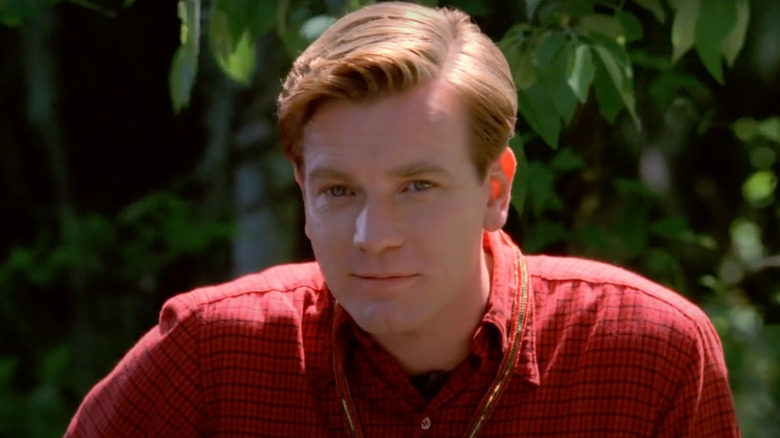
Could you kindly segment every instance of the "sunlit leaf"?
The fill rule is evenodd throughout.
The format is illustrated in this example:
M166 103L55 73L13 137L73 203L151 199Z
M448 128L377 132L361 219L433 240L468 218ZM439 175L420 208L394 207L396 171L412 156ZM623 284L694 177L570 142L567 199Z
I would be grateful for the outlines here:
M581 103L587 102L589 94L589 90L595 75L595 67L593 63L590 47L584 44L580 44L576 49L570 59L569 68L567 74L567 83L572 90Z
M174 111L178 113L189 104L192 89L197 75L199 50L201 5L200 0L180 0L178 4L178 14L181 21L180 36L181 45L174 54L169 75L169 85Z
M217 58L218 63L224 72L233 80L244 85L250 85L255 69L255 47L254 43L250 38L248 32L245 32L233 51L225 56L221 56Z
M723 84L722 57L722 45L726 37L736 25L736 5L734 0L701 0L701 8L704 13L700 14L696 28L695 37L695 46L700 58L708 71L719 83Z
M699 17L701 0L688 0L680 2L673 21L671 38L673 49L672 61L676 62L693 47L695 40L697 24Z
M748 202L757 207L764 207L770 204L773 199L773 195L777 186L777 175L770 170L761 170L752 174L743 185L742 190L743 196Z
M736 0L736 23L723 42L722 47L723 54L729 66L733 66L736 59L744 44L747 32L750 15L750 9L748 0Z
M659 0L634 0L637 4L646 9L650 10L658 21L663 24L666 19L666 15L664 10Z

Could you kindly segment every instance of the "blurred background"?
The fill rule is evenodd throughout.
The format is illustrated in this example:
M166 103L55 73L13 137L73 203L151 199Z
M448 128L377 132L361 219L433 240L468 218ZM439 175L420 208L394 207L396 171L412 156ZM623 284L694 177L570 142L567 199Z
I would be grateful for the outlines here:
M83 396L155 322L162 302L175 294L285 262L312 259L304 234L299 194L276 134L274 111L281 80L295 55L342 13L371 1L345 0L179 0L0 0L0 206L0 433L2 437L60 437ZM520 90L521 115L512 146L521 159L508 229L526 253L570 254L614 262L673 288L705 309L722 338L744 437L780 437L780 202L777 191L780 139L780 2L737 0L593 0L445 0L419 3L463 8L507 54Z

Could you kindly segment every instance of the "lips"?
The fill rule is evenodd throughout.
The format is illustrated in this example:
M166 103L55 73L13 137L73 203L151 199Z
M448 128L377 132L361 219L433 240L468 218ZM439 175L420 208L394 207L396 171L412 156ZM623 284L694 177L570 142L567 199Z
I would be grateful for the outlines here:
M362 274L352 274L352 278L362 287L373 290L391 290L400 288L408 285L420 276L413 274L385 274L387 273L378 274L374 273L368 274L360 273Z

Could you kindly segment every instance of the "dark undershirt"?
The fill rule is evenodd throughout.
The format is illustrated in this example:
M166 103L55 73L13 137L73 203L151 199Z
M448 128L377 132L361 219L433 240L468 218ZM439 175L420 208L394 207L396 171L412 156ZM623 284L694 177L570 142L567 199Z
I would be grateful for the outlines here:
M433 372L410 377L410 381L417 389L425 399L426 401L430 401L445 384L450 373L443 371L435 371Z

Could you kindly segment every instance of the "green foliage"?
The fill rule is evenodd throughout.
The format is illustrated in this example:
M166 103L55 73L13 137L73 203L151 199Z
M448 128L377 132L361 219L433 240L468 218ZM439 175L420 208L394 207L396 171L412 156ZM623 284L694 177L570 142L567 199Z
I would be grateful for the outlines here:
M201 4L200 0L179 0L178 5L178 14L181 21L180 32L180 41L181 45L174 55L169 76L169 83L174 111L178 113L189 104L192 89L194 85L198 69L198 59L200 48Z
M780 204L777 194L780 117L728 119L713 97L728 81L722 65L734 66L745 44L751 13L749 0L527 0L520 3L517 17L497 17L506 1L431 0L418 3L459 7L485 23L515 23L489 28L509 62L518 91L520 119L517 134L509 144L519 161L511 199L521 218L521 245L526 253L549 252L593 257L632 268L697 300L711 317L723 343L743 436L776 437L780 432L780 326L766 324L763 316L780 305L780 282L764 276L751 292L750 280L770 271L780 252L776 224L780 222ZM27 347L19 357L0 352L0 436L41 437L59 435L80 396L110 365L151 319L139 317L150 291L156 290L170 268L186 258L228 243L233 229L228 222L203 219L194 203L168 192L155 192L133 203L116 215L86 214L75 217L62 232L42 231L35 242L11 250L0 269L0 333L9 333ZM257 45L264 39L291 61L339 16L373 0L213 0L178 0L181 40L170 67L170 96L176 113L187 107L198 79L201 38L207 38L208 53L228 78L247 87L255 83ZM641 154L656 143L670 142L655 136L659 120L675 124L675 105L690 108L696 127L681 149L692 148L703 135L732 136L731 153L746 157L747 168L735 185L737 202L725 215L721 229L709 222L706 228L684 204L692 199L681 194L687 188L676 182L668 191L651 185L639 172ZM80 333L88 348L64 341L69 334L45 334L33 322L42 318L16 289L36 299L52 297L45 292L79 282L66 290L96 290L90 325L109 328L106 333ZM32 21L57 4L58 0L0 0L0 23L15 27ZM85 363L100 364L76 377ZM686 173L692 161L707 161L699 156L684 163ZM158 309L150 303L148 316ZM709 198L722 202L717 192ZM91 2L71 1L89 7Z
M142 319L137 317L138 290L150 293L169 270L184 258L206 253L221 245L227 245L233 236L233 226L229 222L206 219L200 215L196 204L169 192L157 192L144 197L129 205L114 217L92 214L75 217L69 229L58 239L43 234L33 245L14 248L0 267L0 332L14 336L26 349L18 356L0 355L0 436L46 438L61 435L74 411L72 395L79 397L102 375L153 320L156 308L151 309ZM39 314L41 308L26 304L27 297L16 292L22 290L35 297L43 294L44 300L55 300L48 292L75 281L83 288L111 287L109 290L94 290L88 302L81 303L89 313L92 325L104 326L105 331L98 334L75 332L76 341L67 341L68 329L58 333L47 332L48 324L38 324L46 315ZM77 364L87 365L89 374L81 380Z
M49 10L63 0L0 0L0 23L7 26L14 27L20 26L25 23L37 19L42 12Z

